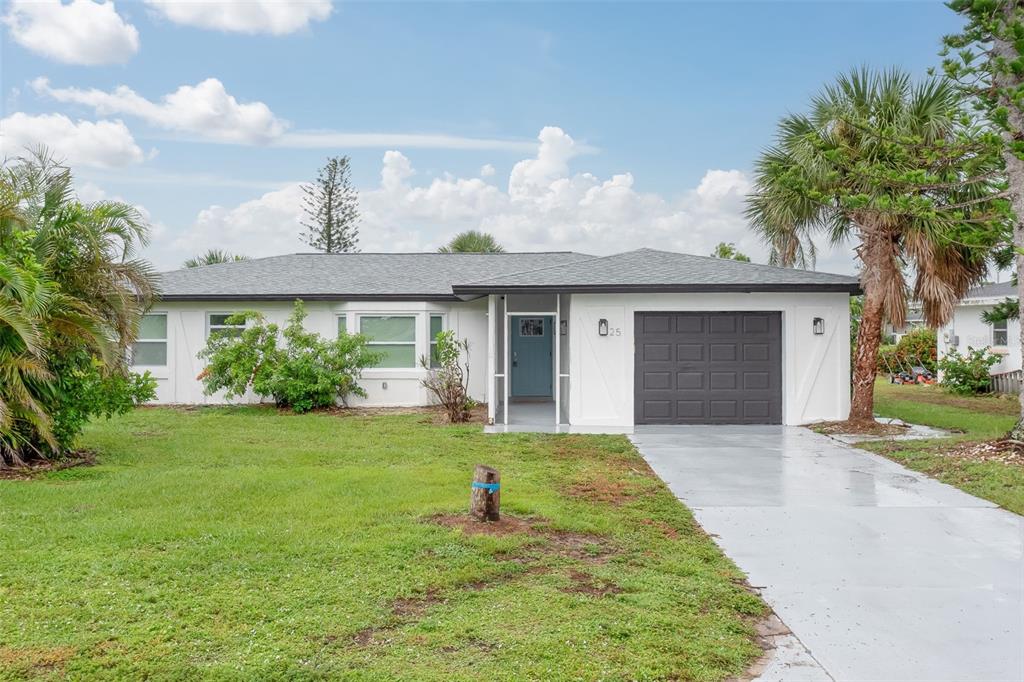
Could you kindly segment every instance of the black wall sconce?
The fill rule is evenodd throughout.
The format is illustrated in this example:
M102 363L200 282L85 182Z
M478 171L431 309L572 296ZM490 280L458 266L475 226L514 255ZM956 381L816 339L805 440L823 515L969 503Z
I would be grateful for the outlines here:
M568 320L561 320L559 324L560 332L561 337L567 335Z
M607 319L601 318L603 319L599 319L598 328L598 332L599 336L608 336L609 332L609 325Z
M814 335L824 335L824 319L819 317L814 317L812 326Z

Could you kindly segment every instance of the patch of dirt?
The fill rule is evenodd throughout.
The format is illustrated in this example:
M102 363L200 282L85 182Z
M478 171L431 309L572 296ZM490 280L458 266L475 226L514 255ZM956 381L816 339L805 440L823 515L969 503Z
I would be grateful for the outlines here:
M788 637L792 634L791 630L781 621L775 613L771 612L753 624L756 634L756 641L763 651L762 655L750 666L744 674L738 677L729 678L728 682L752 682L761 676L773 659L780 638Z
M606 539L596 535L552 529L546 525L547 520L540 518L522 518L504 515L496 522L483 522L463 514L444 514L430 517L430 521L449 528L457 528L467 535L478 535L485 534L499 536L521 534L545 540L546 544L529 547L538 555L557 556L592 563L604 563L615 551ZM531 563L536 557L532 556L510 555L503 559L524 564Z
M624 591L621 587L610 581L600 579L577 570L570 570L569 577L572 582L570 586L562 589L563 592L574 594L584 594L598 598L621 593Z
M537 535L534 525L542 521L538 519L520 518L507 515L502 515L499 521L480 521L466 514L441 514L429 518L431 522L450 528L457 528L467 535L486 535L503 536L513 534L524 534Z
M907 433L909 427L901 424L884 424L871 420L846 420L842 421L820 422L810 425L811 430L826 435L855 434L861 435L882 436L902 435Z
M33 460L23 467L12 467L0 466L0 479L13 480L31 480L42 474L82 466L92 466L96 464L96 458L94 453L82 450L68 455L60 459L54 460Z
M631 501L640 493L638 489L625 481L609 479L601 474L589 480L574 484L568 488L567 493L571 496L581 498L591 502L609 504L613 506L620 506Z
M38 676L63 669L66 662L76 654L76 648L67 646L61 647L26 647L20 648L0 646L0 668L19 670L30 673L34 676Z
M652 519L643 519L642 524L652 526L659 530L669 539L677 539L680 537L678 529L677 529L665 522Z
M365 647L371 645L375 640L378 633L382 631L382 628L368 627L359 631L352 636L352 643L358 647Z
M1004 464L1024 467L1024 442L1009 440L992 440L994 441L969 442L940 452L942 456L983 462L996 462Z
M394 616L401 618L420 618L430 606L443 602L436 589L430 589L426 594L419 596L397 598L391 602L391 611Z

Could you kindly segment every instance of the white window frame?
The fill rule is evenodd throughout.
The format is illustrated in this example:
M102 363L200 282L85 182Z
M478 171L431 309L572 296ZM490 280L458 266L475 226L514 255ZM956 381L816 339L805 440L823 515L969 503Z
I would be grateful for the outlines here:
M414 339L410 342L375 341L367 337L367 345L371 347L377 345L410 345L414 348L413 365L402 367L383 367L379 366L369 367L364 371L385 373L390 372L400 372L415 371L420 368L418 362L420 346L420 326L422 322L422 312L394 311L365 311L355 315L357 333L362 334L361 322L363 318L392 318L396 317L407 318L412 318L414 322ZM429 333L429 320L428 322L428 335Z
M353 332L351 327L349 324L349 317L348 313L343 312L335 314L335 330L336 338L340 337L340 321L345 320L346 334L350 335L357 332Z
M427 357L429 358L431 368L435 368L434 361L434 349L436 345L435 339L431 332L430 322L433 317L441 317L441 332L448 330L448 318L447 313L431 311L427 313L427 331L428 335L427 344Z
M149 368L165 368L169 366L170 360L169 333L169 317L167 311L151 311L144 314L143 317L148 316L161 316L165 318L165 335L163 339L136 339L136 343L140 342L149 343L155 343L162 342L165 346L165 354L166 362L162 365L147 365L135 364L134 359L134 346L132 350L132 367Z
M991 323L991 346L1001 348L1008 346L1009 336L1009 327L1008 320L1004 319L999 322L995 322ZM1003 343L996 343L996 336L997 332L1002 332L1005 336ZM1003 328L997 330L996 325L1001 324Z
M244 329L248 326L246 322L241 325L215 325L211 324L210 320L213 315L225 315L230 316L239 314L239 311L208 311L205 315L206 331L205 338L208 340L211 336L212 331L216 329Z

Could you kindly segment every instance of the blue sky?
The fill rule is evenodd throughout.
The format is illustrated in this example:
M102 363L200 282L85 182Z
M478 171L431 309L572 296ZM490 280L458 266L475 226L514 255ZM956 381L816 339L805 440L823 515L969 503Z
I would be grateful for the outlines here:
M837 73L857 65L899 66L921 75L936 62L940 36L958 28L957 16L938 2L582 3L299 3L284 17L251 2L204 14L172 2L56 3L46 10L9 0L4 5L2 70L4 152L40 140L72 161L84 198L117 197L143 207L157 231L148 255L163 268L173 267L193 251L216 245L256 256L299 249L297 183L311 179L327 154L349 154L365 210L360 239L364 250L432 249L460 228L485 227L515 249L575 249L602 254L645 245L702 253L724 238L763 259L763 250L747 232L740 213L751 166L782 114L803 108L810 96ZM848 248L824 255L819 269L850 271L853 265ZM221 115L208 108L250 107ZM180 91L173 107L161 98Z

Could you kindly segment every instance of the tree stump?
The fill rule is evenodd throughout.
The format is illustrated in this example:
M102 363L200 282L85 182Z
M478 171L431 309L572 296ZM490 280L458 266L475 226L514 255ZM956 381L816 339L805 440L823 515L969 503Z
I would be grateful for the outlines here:
M494 468L483 465L476 465L471 490L470 515L481 521L498 521L500 517L500 473Z

